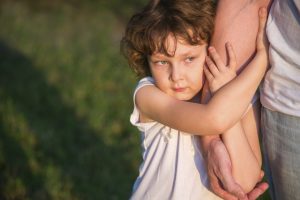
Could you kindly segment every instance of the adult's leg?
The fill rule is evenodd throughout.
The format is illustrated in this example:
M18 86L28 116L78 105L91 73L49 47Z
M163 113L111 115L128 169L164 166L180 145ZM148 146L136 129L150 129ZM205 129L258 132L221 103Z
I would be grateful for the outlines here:
M300 200L300 118L269 110L270 109L262 108L261 125L263 136L263 146L265 162L265 170L269 181L272 200Z

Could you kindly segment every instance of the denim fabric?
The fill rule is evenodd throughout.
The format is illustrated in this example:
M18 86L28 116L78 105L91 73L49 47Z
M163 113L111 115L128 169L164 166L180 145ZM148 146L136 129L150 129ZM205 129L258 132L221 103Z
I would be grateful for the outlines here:
M278 112L272 111L266 108L262 108L261 122L264 156L265 166L265 170L270 186L270 192L273 200L300 200L300 118Z

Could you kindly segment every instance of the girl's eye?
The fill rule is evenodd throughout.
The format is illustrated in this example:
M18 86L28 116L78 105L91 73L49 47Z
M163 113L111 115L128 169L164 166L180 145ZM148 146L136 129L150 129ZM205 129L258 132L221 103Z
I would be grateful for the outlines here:
M193 61L194 59L194 57L187 57L186 60L186 62L190 62L189 63Z
M167 65L169 63L166 61L156 61L155 64L160 65Z

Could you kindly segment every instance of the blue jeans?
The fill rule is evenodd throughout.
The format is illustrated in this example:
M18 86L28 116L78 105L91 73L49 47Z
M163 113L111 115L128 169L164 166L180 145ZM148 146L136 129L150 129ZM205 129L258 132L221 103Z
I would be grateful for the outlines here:
M300 118L269 110L270 109L262 108L261 122L264 157L265 170L270 186L270 192L273 200L300 200Z

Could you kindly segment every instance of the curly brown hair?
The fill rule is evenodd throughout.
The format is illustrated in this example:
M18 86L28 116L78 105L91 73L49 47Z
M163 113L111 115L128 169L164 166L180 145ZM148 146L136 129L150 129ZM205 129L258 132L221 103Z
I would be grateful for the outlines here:
M180 38L192 45L198 45L204 43L209 43L214 27L215 5L214 0L150 0L147 6L141 11L132 16L126 27L125 34L121 41L121 51L128 61L130 66L139 77L151 76L149 67L147 57L155 52L158 52L170 56L167 50L167 37L171 34L175 39Z

